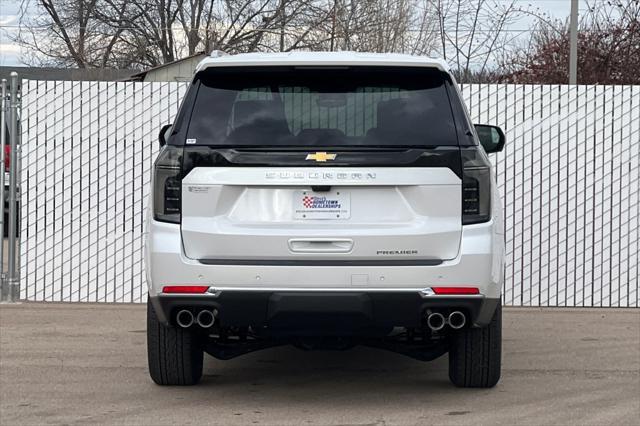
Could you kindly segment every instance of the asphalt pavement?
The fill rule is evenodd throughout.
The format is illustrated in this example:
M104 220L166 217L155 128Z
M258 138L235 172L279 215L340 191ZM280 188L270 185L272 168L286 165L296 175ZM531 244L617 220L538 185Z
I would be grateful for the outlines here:
M16 305L0 305L0 424L108 424L333 425L458 424L489 425L640 424L640 309L548 309L506 308L504 314L503 377L494 389L456 389L447 380L447 356L428 364L385 351L363 348L346 351L305 352L291 347L274 348L223 362L206 357L204 382L194 387L158 387L148 377L146 359L145 307L141 305L54 304L27 303Z

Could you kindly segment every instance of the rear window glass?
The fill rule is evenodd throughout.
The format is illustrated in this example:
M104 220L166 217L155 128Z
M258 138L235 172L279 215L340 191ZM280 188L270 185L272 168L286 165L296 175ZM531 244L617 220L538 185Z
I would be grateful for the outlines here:
M235 68L212 69L200 74L196 87L197 93L187 132L188 144L242 147L267 146L382 146L386 147L452 145L457 145L455 126L446 86L446 75L436 70L421 68L372 68L362 67L340 68Z

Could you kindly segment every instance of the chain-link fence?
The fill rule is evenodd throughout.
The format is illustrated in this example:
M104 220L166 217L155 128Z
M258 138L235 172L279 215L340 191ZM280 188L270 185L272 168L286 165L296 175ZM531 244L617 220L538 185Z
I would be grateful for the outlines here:
M466 85L461 88L475 122L501 125L509 137L505 150L493 159L504 200L507 264L504 303L510 305L553 306L639 306L640 114L640 87L596 86ZM145 300L145 278L142 247L143 221L153 160L158 148L157 133L162 124L171 122L187 86L183 83L118 83L26 81L23 86L23 133L21 274L22 278L21 298L29 300L107 302L140 302Z

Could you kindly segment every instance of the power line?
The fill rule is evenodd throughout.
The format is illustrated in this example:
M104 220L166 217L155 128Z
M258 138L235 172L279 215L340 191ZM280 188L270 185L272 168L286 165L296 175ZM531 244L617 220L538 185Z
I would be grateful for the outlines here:
M45 30L51 28L70 30L93 30L98 27L64 26L59 26L54 24L48 25L28 25L20 24L14 25L6 24L4 25L0 24L0 28L13 29ZM201 31L220 31L225 29L221 28L191 27L186 29L178 25L174 27L153 27L153 30L163 30L186 31L196 30ZM265 29L255 28L247 31L261 32L259 31L268 32L274 31L280 32L280 27L275 28L263 28ZM531 29L520 29L510 28L508 29L502 29L497 32L528 32L533 30ZM493 33L497 31L477 29L468 29L457 30L460 32L480 32ZM137 30L142 27L131 27L109 26L108 28L116 30ZM441 30L425 30L417 28L413 29L409 27L408 31L438 32ZM302 27L293 27L289 26L288 29L305 29ZM448 32L456 32L454 31L445 31Z

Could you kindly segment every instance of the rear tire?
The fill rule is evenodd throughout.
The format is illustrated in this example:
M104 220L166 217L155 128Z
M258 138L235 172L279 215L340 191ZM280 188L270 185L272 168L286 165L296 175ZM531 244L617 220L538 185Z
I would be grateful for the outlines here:
M187 329L164 325L159 322L151 302L147 300L147 347L149 372L152 379L157 385L193 385L198 383L201 379L203 367L203 352L197 334Z
M501 316L501 305L499 304L489 325L482 328L468 328L453 335L449 353L449 379L455 386L462 387L490 388L496 385L500 378L501 372L501 333L502 329Z

